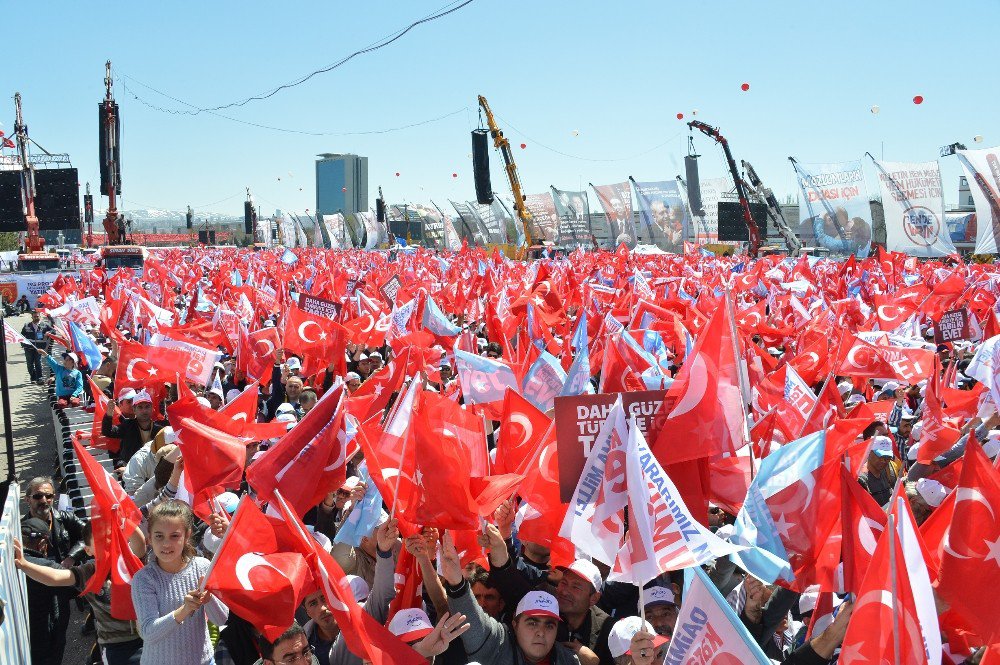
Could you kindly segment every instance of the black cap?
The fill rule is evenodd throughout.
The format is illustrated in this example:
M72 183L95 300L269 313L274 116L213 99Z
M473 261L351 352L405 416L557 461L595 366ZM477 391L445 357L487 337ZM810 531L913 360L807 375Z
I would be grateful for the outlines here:
M41 537L49 538L50 533L49 526L44 520L36 517L32 517L21 521L21 529L22 537L26 539L35 540Z

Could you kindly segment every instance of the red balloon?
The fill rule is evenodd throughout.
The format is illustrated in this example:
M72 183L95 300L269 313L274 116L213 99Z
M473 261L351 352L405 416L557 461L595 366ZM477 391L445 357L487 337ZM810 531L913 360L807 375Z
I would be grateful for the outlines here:
M395 174L396 177L399 177L400 175L399 171L398 173L397 171Z
M525 143L521 143L520 146L521 149L525 149L526 148L526 144Z
M684 116L684 114L682 113L677 113L676 116L678 120L682 120Z
M924 99L922 95L917 95L913 97L913 103L918 105L923 103Z
M457 178L458 176L458 174L457 173L453 173L452 176L453 178Z
M347 188L346 187L342 187L342 192L346 192L347 190Z
M741 90L745 91L749 91L750 87L750 84L748 83L743 83L741 86Z

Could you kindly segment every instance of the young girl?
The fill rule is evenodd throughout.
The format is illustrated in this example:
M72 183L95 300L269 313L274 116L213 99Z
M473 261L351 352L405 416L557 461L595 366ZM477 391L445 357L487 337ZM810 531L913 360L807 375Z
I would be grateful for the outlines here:
M132 594L140 633L144 641L141 665L213 665L214 661L206 619L219 626L228 619L228 608L206 591L199 591L200 580L208 572L209 560L196 556L192 540L193 514L188 504L175 500L168 500L151 509L148 518L148 541L154 558L132 578Z

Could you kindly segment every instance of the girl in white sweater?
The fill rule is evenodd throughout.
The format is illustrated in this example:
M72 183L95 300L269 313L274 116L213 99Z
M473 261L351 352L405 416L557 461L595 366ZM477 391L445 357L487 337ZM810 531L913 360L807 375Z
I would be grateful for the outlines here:
M207 623L207 619L218 625L224 624L228 617L228 608L209 592L199 590L200 581L208 571L209 560L196 556L192 538L194 516L189 506L181 501L170 500L157 505L148 515L148 530L152 559L132 579L132 594L140 633L144 641L141 665L213 665L214 661Z

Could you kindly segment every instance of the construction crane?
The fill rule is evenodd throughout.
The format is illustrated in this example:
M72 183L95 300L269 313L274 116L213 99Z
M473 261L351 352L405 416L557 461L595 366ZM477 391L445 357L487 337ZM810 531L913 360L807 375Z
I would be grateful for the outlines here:
M692 121L687 124L692 129L697 129L720 144L723 149L731 176L734 182L743 217L749 232L749 244L748 253L751 258L757 258L761 243L761 237L759 229L751 213L744 183L739 173L727 140L717 128L700 121Z
M28 128L23 119L21 95L18 91L15 95L15 124L14 128L16 143L21 169L20 187L21 191L22 209L25 218L26 230L24 253L18 255L18 267L20 271L43 271L59 268L59 258L57 254L45 251L45 241L40 232L40 227L35 208L37 192L35 178L35 169L29 154L29 141Z
M791 255L797 255L803 245L794 232L788 225L785 219L779 203L770 188L766 188L750 163L741 159L741 164L746 172L749 187L767 206L767 213L784 239Z
M509 142L497 125L485 96L479 95L478 101L486 117L487 124L494 142L494 146L501 154L505 163L505 168L514 200L514 207L519 220L524 228L526 247L530 247L532 243L532 238L530 230L530 223L532 218L525 205L525 199L518 176L517 167L515 163Z
M121 192L120 145L120 135L118 105L113 98L111 64L110 59L106 64L106 75L105 79L106 95L100 106L100 163L102 193L108 197L108 208L103 223L109 245L121 245L125 240L124 223L119 217L115 199Z

